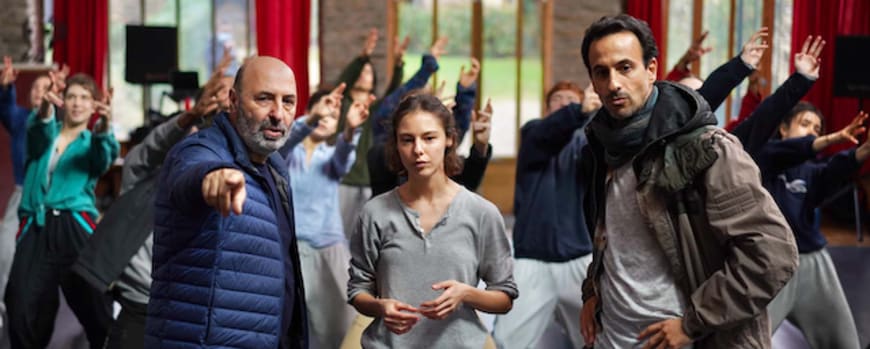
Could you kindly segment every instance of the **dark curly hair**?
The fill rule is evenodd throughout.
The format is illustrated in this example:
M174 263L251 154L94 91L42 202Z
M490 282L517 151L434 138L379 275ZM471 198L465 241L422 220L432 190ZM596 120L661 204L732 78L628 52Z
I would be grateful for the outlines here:
M812 104L806 101L800 101L784 116L781 122L781 126L789 127L794 118L798 115L805 112L809 112L813 113L817 115L820 121L821 130L820 135L825 134L825 120L821 111ZM782 138L778 131L774 134L774 138Z
M384 148L388 167L392 171L401 175L407 175L407 171L402 164L398 149L398 140L396 132L403 118L415 112L426 112L430 113L440 120L444 129L447 139L451 139L453 144L446 147L444 157L444 169L447 176L454 176L462 172L462 161L456 151L458 145L458 133L452 113L447 108L438 98L430 94L418 92L408 93L391 116L389 134Z
M651 60L659 55L658 48L655 39L649 26L646 22L625 14L613 16L607 16L603 17L588 27L584 35L581 48L583 60L588 72L591 74L591 68L589 62L589 51L591 43L609 35L625 31L632 32L637 38L642 48L644 65L648 66Z

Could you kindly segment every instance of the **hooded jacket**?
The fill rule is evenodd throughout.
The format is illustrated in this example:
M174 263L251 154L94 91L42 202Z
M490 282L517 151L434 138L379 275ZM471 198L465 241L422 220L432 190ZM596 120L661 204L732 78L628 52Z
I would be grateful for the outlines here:
M659 95L644 135L644 146L631 162L638 184L636 197L643 219L655 235L668 261L676 282L687 299L682 328L694 341L695 348L770 348L770 326L765 308L794 273L797 263L797 251L791 231L772 198L761 185L759 171L735 137L714 126L716 121L706 101L693 90L668 82L657 82ZM586 176L588 185L585 209L589 231L593 233L604 217L607 168L602 144L592 128L587 128L589 144L584 150L582 175ZM598 281L604 270L602 256L607 244L604 234L595 233L593 245L593 259L583 286L583 301L598 295Z

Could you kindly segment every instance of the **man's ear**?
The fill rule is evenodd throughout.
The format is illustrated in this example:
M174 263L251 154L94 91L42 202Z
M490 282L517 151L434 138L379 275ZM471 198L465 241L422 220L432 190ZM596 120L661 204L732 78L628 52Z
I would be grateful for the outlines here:
M239 99L239 97L235 89L231 88L228 95L229 101L228 111L231 113L235 112L236 107Z
M651 82L655 82L657 78L657 60L655 57L652 57L648 65L647 64L647 69L650 75L650 78Z

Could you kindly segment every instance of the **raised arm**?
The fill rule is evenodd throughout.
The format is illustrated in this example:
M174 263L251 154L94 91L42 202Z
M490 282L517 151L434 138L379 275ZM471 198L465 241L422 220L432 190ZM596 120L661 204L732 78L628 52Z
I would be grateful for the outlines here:
M583 104L571 104L556 111L545 118L528 121L521 129L521 140L517 167L522 168L547 162L561 151L571 140L575 131L580 128L585 126L602 104L599 98L590 87L586 88Z
M36 117L28 120L27 127L27 154L29 159L38 159L50 148L58 134L59 130L59 126L55 116L56 111L63 105L63 101L59 96L65 85L62 72L54 71L50 71L49 75L51 82L49 89L45 93L41 104L37 112Z
M691 76L690 65L698 61L705 54L712 51L712 47L703 47L703 43L710 31L704 31L690 46L668 74L666 76L665 80L678 81L689 76Z
M476 112L472 112L472 123L471 121L473 143L468 157L466 157L462 171L455 179L460 184L464 186L471 191L476 191L483 179L489 160L492 155L492 148L489 143L491 135L491 122L493 110L490 100L488 100L483 110Z
M184 138L196 122L218 110L229 103L227 91L229 87L223 81L224 72L232 62L233 58L229 50L225 50L223 57L210 78L202 88L202 92L193 107L189 110L157 126L144 138L142 142L131 149L126 155L122 172L122 178L121 193L131 189L140 181L151 176L162 166L167 154L173 146Z
M16 92L14 83L18 73L13 67L11 58L8 56L4 56L4 64L2 72L0 72L0 122L8 131L12 131L13 124L15 124L12 119L17 113L16 112L19 107L16 103Z
M305 119L294 122L289 130L290 134L284 145L277 150L285 161L289 161L290 155L295 147L305 139L318 125L322 118L338 118L342 107L343 94L346 85L341 83L327 95L320 99L311 109Z
M740 56L734 58L719 67L710 74L705 82L698 91L707 101L713 111L717 109L727 98L731 91L756 69L768 45L764 39L768 34L768 28L762 27L750 37L743 47Z
M853 177L870 155L870 143L865 137L865 142L856 148L839 152L833 156L822 166L817 169L818 173L813 185L809 190L807 194L807 200L814 206L818 206L831 195L839 190ZM866 118L866 113L861 112L859 115L863 113Z
M395 89L399 88L403 80L404 72L404 55L410 42L410 38L407 35L401 43L398 41L398 37L394 38L394 59L392 73L388 87L385 91L385 95L392 93Z
M480 64L478 60L472 57L470 69L466 70L465 65L461 66L460 73L460 77L456 89L455 104L453 108L453 114L456 121L459 136L457 142L461 143L465 134L469 128L471 120L471 115L477 93L477 86L476 82L479 76L480 68Z
M217 209L224 215L228 215L231 209L237 214L241 213L242 205L246 195L244 191L244 176L233 162L223 159L213 150L203 145L184 141L170 152L161 174L162 181L169 190L169 198L173 203L173 207L183 207L189 210L186 214L193 215L207 214L210 207Z
M369 113L369 106L375 100L374 96L370 95L369 101L356 101L349 107L347 115L345 117L347 126L342 132L342 136L337 138L336 148L331 160L331 173L335 179L339 179L350 171L351 167L355 163L356 148L361 132L360 126L367 120Z
M789 112L812 87L815 80L819 77L820 55L825 44L824 40L817 36L815 40L810 35L805 42L802 51L795 55L795 72L776 90L774 94L765 99L748 118L734 128L732 132L742 143L746 152L755 157L758 152L771 137L781 122L782 118Z
M336 86L343 83L347 86L353 87L361 73L365 64L370 63L370 57L374 50L378 39L378 30L372 27L366 37L366 39L361 54L353 59L343 70L340 74ZM349 94L351 89L345 91Z
M416 72L412 78L381 100L371 118L372 130L374 138L377 139L384 136L385 131L383 123L392 113L398 105L402 98L409 92L424 87L433 73L439 69L438 63L438 59L444 52L444 47L447 42L447 38L440 38L433 44L429 54L423 55L420 69Z

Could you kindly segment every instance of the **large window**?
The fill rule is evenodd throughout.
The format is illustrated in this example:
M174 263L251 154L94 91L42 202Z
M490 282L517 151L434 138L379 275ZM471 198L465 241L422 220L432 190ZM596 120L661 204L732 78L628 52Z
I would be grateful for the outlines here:
M520 103L517 93L518 76L516 72L517 66L516 20L517 16L517 5L506 2L486 3L483 10L484 17L483 24L483 54L482 67L483 71L480 96L483 102L491 98L494 114L492 120L492 136L491 141L494 157L512 157L516 155L518 126L517 117L517 108ZM534 113L539 115L539 110Z
M714 48L702 58L699 67L693 67L693 71L703 79L719 66L740 53L743 45L750 38L752 34L763 26L769 26L769 37L765 40L773 44L765 53L769 60L763 59L759 68L761 75L761 90L767 92L777 87L788 77L791 43L791 26L793 0L668 0L668 40L667 44L668 62L667 69L670 70L692 41L687 38L687 33L693 38L699 36L704 29L710 32L703 46ZM743 81L732 93L726 102L715 113L721 125L738 117L742 98L747 93L748 81ZM772 15L765 15L766 11L773 11ZM773 20L765 23L765 18Z
M668 0L668 23L666 56L667 60L666 65L658 68L665 69L665 74L670 71L682 56L687 48L691 45L692 41L693 27L693 4L694 0Z
M144 92L141 85L127 83L124 79L125 67L125 26L132 25L174 26L178 28L178 69L182 71L194 71L198 73L199 83L204 84L226 48L236 60L227 73L233 74L244 58L254 53L256 45L253 13L254 0L198 0L192 1L170 0L142 0L138 1L110 0L109 52L110 56L110 85L116 89L112 108L122 135L142 125L146 108L168 114L181 109L182 105L173 102L164 95L172 89L168 84L153 84Z
M774 86L779 86L787 79L790 74L789 70L791 61L791 47L793 11L793 0L775 0L775 8L774 27L772 31L773 39L773 45L770 53L772 58L771 79ZM801 42L805 38L800 38Z
M141 25L143 16L140 1L132 2L117 0L112 0L110 4L109 37L109 85L114 88L114 95L112 103L114 120L118 125L120 132L115 134L122 139L126 134L142 124L143 117L142 88L138 85L128 84L124 79L124 68L126 44L125 31L125 25Z
M492 0L471 2L463 0L403 0L397 5L398 23L397 34L401 37L412 34L410 46L404 57L405 62L404 75L406 80L420 68L420 56L427 52L434 38L444 36L449 39L446 53L439 61L440 68L432 85L447 82L443 97L452 99L462 66L470 67L470 60L476 45L480 45L482 73L479 82L478 99L481 104L491 98L494 110L492 139L493 155L497 158L516 157L518 130L522 123L541 116L543 103L542 32L540 9L543 5L541 1L531 0ZM463 154L470 146L471 135L467 135L459 149ZM475 32L473 24L477 21L482 21L481 30ZM480 7L479 18L475 13L475 5ZM437 18L433 21L433 14L437 14Z
M309 91L313 92L318 90L320 82L320 67L319 34L319 0L311 0L311 5L310 38L308 59Z
M733 38L732 56L738 55L741 51L743 46L746 42L758 29L762 27L762 19L763 5L760 1L735 0L735 14L734 18L736 31ZM738 116L740 109L742 98L747 92L749 83L747 78L732 92L727 109L728 114L733 120ZM765 54L772 54L770 47ZM769 42L771 40L765 39Z

